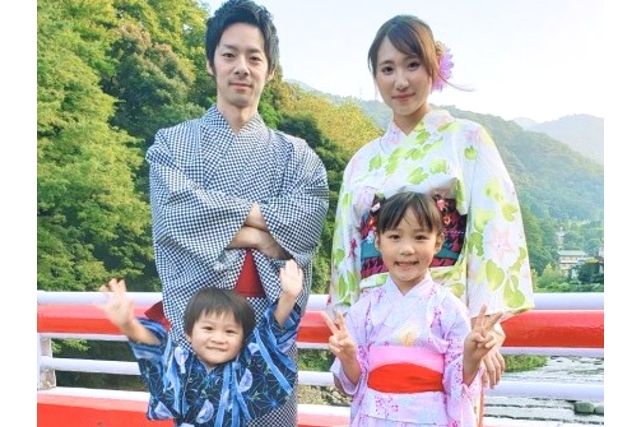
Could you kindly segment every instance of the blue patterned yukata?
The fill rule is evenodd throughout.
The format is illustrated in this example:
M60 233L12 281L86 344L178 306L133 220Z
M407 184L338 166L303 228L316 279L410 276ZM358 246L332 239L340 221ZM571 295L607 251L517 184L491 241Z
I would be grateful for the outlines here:
M282 328L274 318L275 302L265 311L261 320L245 340L243 348L234 360L217 366L209 371L193 352L183 348L170 338L162 325L155 321L143 318L139 319L161 342L157 345L148 345L130 341L130 346L138 362L142 377L150 393L150 399L146 417L153 420L175 419L175 425L182 427L245 427L250 420L264 415L283 405L294 390L297 372L296 363L288 354L295 341L302 312L297 304Z

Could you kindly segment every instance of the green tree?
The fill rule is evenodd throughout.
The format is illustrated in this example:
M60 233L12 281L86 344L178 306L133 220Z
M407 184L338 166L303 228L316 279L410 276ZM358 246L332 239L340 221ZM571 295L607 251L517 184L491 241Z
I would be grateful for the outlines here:
M126 133L111 126L108 122L113 115L115 99L102 91L99 84L101 75L113 71L115 64L107 54L114 37L111 29L116 21L116 15L110 1L44 0L38 3L38 282L38 288L52 290L75 289L91 289L111 275L120 275L134 278L140 276L151 257L150 241L148 233L149 218L146 204L134 188L134 172L142 160L137 151L131 147L136 141Z

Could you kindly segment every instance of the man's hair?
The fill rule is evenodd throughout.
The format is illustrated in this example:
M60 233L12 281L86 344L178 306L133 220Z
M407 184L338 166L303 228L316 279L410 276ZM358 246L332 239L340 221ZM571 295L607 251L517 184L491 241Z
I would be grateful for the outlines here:
M417 218L419 224L427 230L435 232L436 236L443 234L443 227L442 216L436 205L434 200L428 195L415 192L402 192L394 195L382 203L376 218L376 230L379 235L388 230L397 228L400 222L405 216L409 209L413 210Z
M185 311L183 320L185 333L190 336L193 330L195 322L203 315L207 315L214 314L218 315L231 314L236 322L242 326L243 334L245 338L251 333L255 325L255 316L254 311L245 298L230 290L225 290L209 287L200 290L190 298Z
M230 26L237 23L243 23L257 27L261 32L264 39L264 49L268 62L268 74L270 74L277 68L279 60L279 52L277 32L272 20L272 16L265 7L256 4L250 0L228 0L217 9L212 17L208 19L205 40L205 45L207 60L213 68L215 52L224 31Z

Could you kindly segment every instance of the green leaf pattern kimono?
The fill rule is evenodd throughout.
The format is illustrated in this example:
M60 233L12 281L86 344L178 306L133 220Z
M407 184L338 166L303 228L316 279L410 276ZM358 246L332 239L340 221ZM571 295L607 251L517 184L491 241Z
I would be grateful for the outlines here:
M338 203L332 254L332 267L329 303L332 308L344 312L357 301L362 290L384 284L388 273L378 273L365 278L361 277L361 252L363 243L361 224L368 214L376 195L387 198L401 191L417 191L455 200L455 208L460 216L467 216L461 253L453 265L430 268L433 279L451 290L467 304L472 317L478 314L483 303L488 305L488 313L502 311L507 315L533 308L532 281L520 209L515 189L493 140L483 127L473 121L457 119L444 110L432 109L408 136L404 134L392 121L384 135L362 147L350 161L345 170ZM365 239L373 240L372 231Z

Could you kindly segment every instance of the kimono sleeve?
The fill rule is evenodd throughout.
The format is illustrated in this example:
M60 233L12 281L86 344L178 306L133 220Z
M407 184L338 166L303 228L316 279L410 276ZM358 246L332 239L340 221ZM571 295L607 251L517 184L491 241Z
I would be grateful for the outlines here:
M507 316L533 308L533 294L530 267L520 207L514 186L495 144L484 128L478 126L475 131L469 132L464 150L465 165L464 180L470 194L469 218L466 231L467 289L468 305L471 317L475 317L484 303L488 306L487 314L502 312Z
M359 283L361 276L359 263L360 257L360 239L358 233L359 220L355 213L352 190L347 178L351 176L350 169L352 162L350 162L345 170L338 200L336 214L331 256L331 277L328 304L329 311L335 313L339 312L344 313L359 299L360 294Z
M169 419L179 417L179 402L174 399L167 400L167 389L175 391L175 395L179 395L180 389L178 378L173 381L169 374L171 356L170 358L171 347L166 330L160 323L144 318L137 319L161 342L156 345L151 345L129 341L129 345L137 361L142 378L150 394L150 398L147 413L148 418L154 420Z
M301 309L297 304L282 328L275 319L274 314L276 304L272 304L265 312L263 318L250 337L243 352L242 365L236 379L237 383L234 388L237 392L236 400L240 407L243 417L247 420L258 418L284 404L292 393L297 376L297 370L296 363L288 353L295 342L301 316Z
M481 390L482 369L478 371L471 385L467 386L463 380L463 351L464 341L470 330L470 322L463 304L451 294L447 306L442 311L444 315L442 323L445 333L445 339L449 344L445 354L443 380L443 386L446 397L446 408L449 418L456 421L459 426L475 425L474 402L479 395Z
M282 248L292 255L298 264L303 268L311 264L316 247L319 241L328 207L328 188L326 171L324 166L318 157L302 140L299 144L291 144L291 157L283 177L284 181L279 196L259 201L259 206L266 223L269 232Z
M221 192L206 189L197 181L189 177L176 161L170 141L161 129L156 135L155 142L147 151L146 158L150 166L150 198L151 202L153 239L156 244L177 247L201 260L204 264L214 268L223 267L220 259L224 250L244 223L252 205L249 201L227 195Z
M357 347L356 357L360 367L361 375L358 383L354 384L346 375L342 367L340 359L336 357L330 369L334 376L340 383L345 393L350 396L353 396L366 386L368 379L368 345L365 327L367 314L370 306L370 298L363 298L350 309L346 315L345 319L348 330Z

